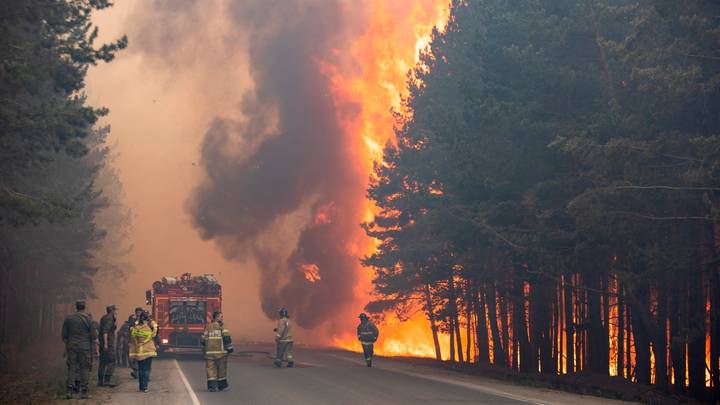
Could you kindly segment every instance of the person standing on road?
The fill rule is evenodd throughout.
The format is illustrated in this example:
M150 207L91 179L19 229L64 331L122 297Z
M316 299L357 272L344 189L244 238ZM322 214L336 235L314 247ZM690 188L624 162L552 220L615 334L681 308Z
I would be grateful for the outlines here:
M110 382L114 371L116 361L115 346L116 317L117 313L115 305L110 305L106 307L106 314L101 318L99 326L99 343L100 351L99 355L98 382L98 387L113 387L116 386Z
M130 331L132 327L136 325L141 315L144 311L144 309L140 307L136 307L133 314L130 315L127 321L128 327L128 343L131 341ZM129 356L130 350L129 343L128 346L128 352L129 365L131 369L131 373L130 374L132 378L138 378L138 373L137 361Z
M129 326L129 322L124 322L120 328L117 333L116 346L116 365L120 367L130 367L130 363L128 358L129 350L130 333Z
M289 319L289 314L287 308L281 308L279 311L280 320L279 318L277 326L274 330L276 334L276 358L273 364L277 367L282 367L283 361L287 362L287 367L291 368L294 367L294 361L292 352L293 350L293 341L291 323Z
M130 358L137 361L137 374L139 382L139 390L142 392L148 392L148 387L150 378L152 359L157 356L156 347L153 339L157 332L157 328L155 328L153 323L149 321L149 316L147 312L143 311L135 325L131 327Z
M202 341L204 348L204 356L206 360L206 367L208 391L213 392L228 388L227 375L227 364L228 354L233 352L234 350L229 332L224 326L223 319L223 314L219 311L215 311L212 316L212 320L206 327L202 337Z
M76 309L76 313L65 318L62 327L62 339L65 345L66 353L65 353L68 370L67 381L67 398L72 399L75 392L79 390L83 399L91 399L88 390L90 372L92 368L92 361L93 355L97 353L97 330L93 327L93 323L91 315L85 312L85 300L78 300L75 305Z
M372 363L374 348L374 344L379 335L379 330L369 319L365 313L359 314L360 323L357 328L357 332L358 338L362 346L367 367L372 367Z

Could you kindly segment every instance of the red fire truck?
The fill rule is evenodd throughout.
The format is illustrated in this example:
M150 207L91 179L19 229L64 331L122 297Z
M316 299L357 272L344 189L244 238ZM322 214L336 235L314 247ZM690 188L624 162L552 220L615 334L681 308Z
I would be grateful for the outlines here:
M189 348L201 348L201 338L205 325L211 318L213 312L221 310L221 287L216 278L211 274L193 276L188 272L179 277L164 277L159 281L154 282L151 290L146 290L146 298L147 304L152 306L152 316L156 321L159 327L157 342L160 352L171 350Z

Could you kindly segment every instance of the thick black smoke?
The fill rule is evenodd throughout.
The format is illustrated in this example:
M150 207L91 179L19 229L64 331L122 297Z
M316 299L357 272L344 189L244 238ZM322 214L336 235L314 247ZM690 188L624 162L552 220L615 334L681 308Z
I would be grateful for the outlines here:
M262 309L270 316L275 316L278 307L287 306L301 327L312 328L336 316L353 301L358 265L357 258L347 251L357 237L365 180L353 161L352 144L344 134L338 119L340 108L345 115L353 106L337 106L331 95L331 81L320 62L340 65L338 49L348 49L347 37L343 32L344 17L343 2L327 0L310 1L290 0L274 2L263 0L244 0L227 4L232 21L247 37L249 65L255 88L244 97L241 109L243 120L217 117L206 133L202 148L201 164L206 172L206 179L197 189L190 205L194 221L203 238L217 240L227 258L244 261L251 255L260 267ZM319 278L307 277L303 269L318 268Z

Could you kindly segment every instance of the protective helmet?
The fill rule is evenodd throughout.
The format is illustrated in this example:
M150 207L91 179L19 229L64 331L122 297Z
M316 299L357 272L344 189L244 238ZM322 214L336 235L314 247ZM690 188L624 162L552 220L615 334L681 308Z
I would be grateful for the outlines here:
M280 317L287 317L289 316L288 311L287 309L283 307L278 312Z
M359 316L360 319L363 320L368 320L368 316L364 313L361 313Z

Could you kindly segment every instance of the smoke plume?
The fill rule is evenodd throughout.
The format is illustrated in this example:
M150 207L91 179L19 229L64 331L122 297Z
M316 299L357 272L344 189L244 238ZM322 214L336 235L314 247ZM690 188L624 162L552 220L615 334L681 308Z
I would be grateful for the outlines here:
M253 258L261 272L260 280L262 309L269 316L275 316L278 308L287 306L301 327L313 328L337 316L353 302L358 272L357 256L350 253L349 247L357 242L365 177L354 162L352 147L341 126L341 120L358 109L353 105L337 105L331 94L331 79L322 66L341 66L338 49L348 48L346 11L341 1L293 1L273 2L255 0L231 3L226 6L230 21L242 29L246 37L248 64L254 87L244 95L240 110L214 119L203 139L200 163L207 176L197 188L188 206L202 238L216 240L226 258L243 261Z

